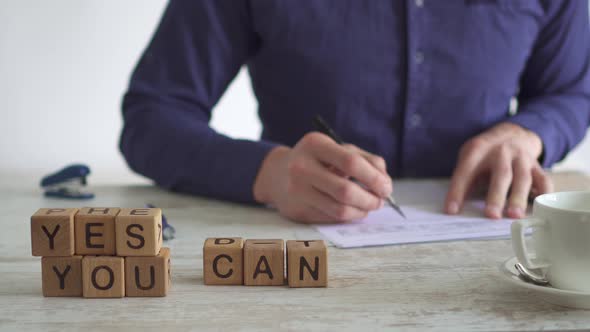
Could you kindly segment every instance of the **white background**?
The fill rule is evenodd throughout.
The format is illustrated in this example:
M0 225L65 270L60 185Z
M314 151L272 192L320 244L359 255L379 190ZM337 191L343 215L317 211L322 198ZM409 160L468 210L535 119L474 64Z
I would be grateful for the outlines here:
M156 26L166 2L161 0L54 0L50 1L18 0L0 0L0 172L43 174L53 171L71 162L83 162L92 166L94 178L104 179L114 175L118 178L136 179L127 168L117 146L122 123L120 110L121 98L126 88L130 73ZM253 96L247 72L242 70L215 109L212 126L229 136L257 139L261 129L256 113L256 102ZM573 168L590 172L590 144L587 139L557 168Z

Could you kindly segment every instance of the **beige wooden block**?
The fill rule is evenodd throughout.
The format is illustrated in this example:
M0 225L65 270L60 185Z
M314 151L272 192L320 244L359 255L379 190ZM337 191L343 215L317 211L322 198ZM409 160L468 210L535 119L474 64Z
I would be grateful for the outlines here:
M323 240L313 240L303 241L289 240L286 245L287 267L287 273L288 283L290 287L327 287L328 281L328 273L327 246Z
M115 226L115 219L120 209L118 208L108 208L86 207L79 210L75 217L74 223L75 227L75 251L77 255L115 255L116 251Z
M131 297L161 297L166 296L170 287L171 279L170 252L169 248L163 247L158 255L154 257L143 257L137 256L125 258L125 280L126 296Z
M116 230L116 251L118 256L155 256L159 253L162 246L162 213L160 208L125 208L120 210L116 218L115 226Z
M40 208L31 218L31 243L33 256L70 256L74 255L74 217L78 210L74 208Z
M82 276L83 296L89 298L117 298L125 296L124 257L100 256L85 256L82 260Z
M244 244L244 285L284 285L284 244L283 240L277 239L270 239L266 240L262 239L247 239Z
M207 285L243 285L243 239L238 237L232 238L207 238L203 247L203 271L204 283Z
M82 297L82 256L73 256L55 257L42 257L42 291L44 296L49 297Z

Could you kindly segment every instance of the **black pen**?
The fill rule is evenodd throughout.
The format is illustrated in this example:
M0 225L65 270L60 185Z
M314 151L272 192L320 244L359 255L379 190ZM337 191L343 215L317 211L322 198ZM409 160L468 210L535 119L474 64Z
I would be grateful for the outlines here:
M313 124L316 129L322 133L332 138L337 144L343 145L344 141L327 125L320 115L316 115L313 120ZM399 206L396 202L392 193L386 200L392 208L398 212L405 220L407 218ZM358 183L353 177L351 180Z

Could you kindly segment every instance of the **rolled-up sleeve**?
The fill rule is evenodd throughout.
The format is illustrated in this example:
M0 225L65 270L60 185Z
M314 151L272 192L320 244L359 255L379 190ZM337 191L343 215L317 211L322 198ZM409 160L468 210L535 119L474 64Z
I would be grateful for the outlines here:
M171 0L150 44L142 56L132 76L128 90L123 99L123 110L124 126L120 140L120 149L131 168L135 171L152 179L161 186L177 191L242 202L254 202L252 186L262 161L274 144L270 142L231 139L216 132L208 126L212 109L240 68L257 49L257 38L252 28L246 1L223 0L209 1Z
M546 1L546 21L538 37L522 76L519 97L519 108L517 114L510 118L510 121L535 132L543 140L543 166L548 167L563 159L568 152L583 139L590 122L590 34L588 0L573 0L569 1Z

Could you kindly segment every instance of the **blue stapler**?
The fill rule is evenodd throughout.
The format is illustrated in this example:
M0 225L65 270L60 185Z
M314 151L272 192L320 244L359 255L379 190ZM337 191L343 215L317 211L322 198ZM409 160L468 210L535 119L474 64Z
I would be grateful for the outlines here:
M168 222L166 217L162 214L162 224L163 229L162 233L163 237L163 240L167 241L175 238L175 228L171 225ZM146 204L146 207L150 208L154 208L156 207L152 204L147 203L149 204Z
M43 178L40 185L45 191L45 196L50 197L70 199L89 199L94 198L94 194L81 190L87 183L87 177L90 173L90 169L88 166L81 164L75 164L66 167L58 171Z

